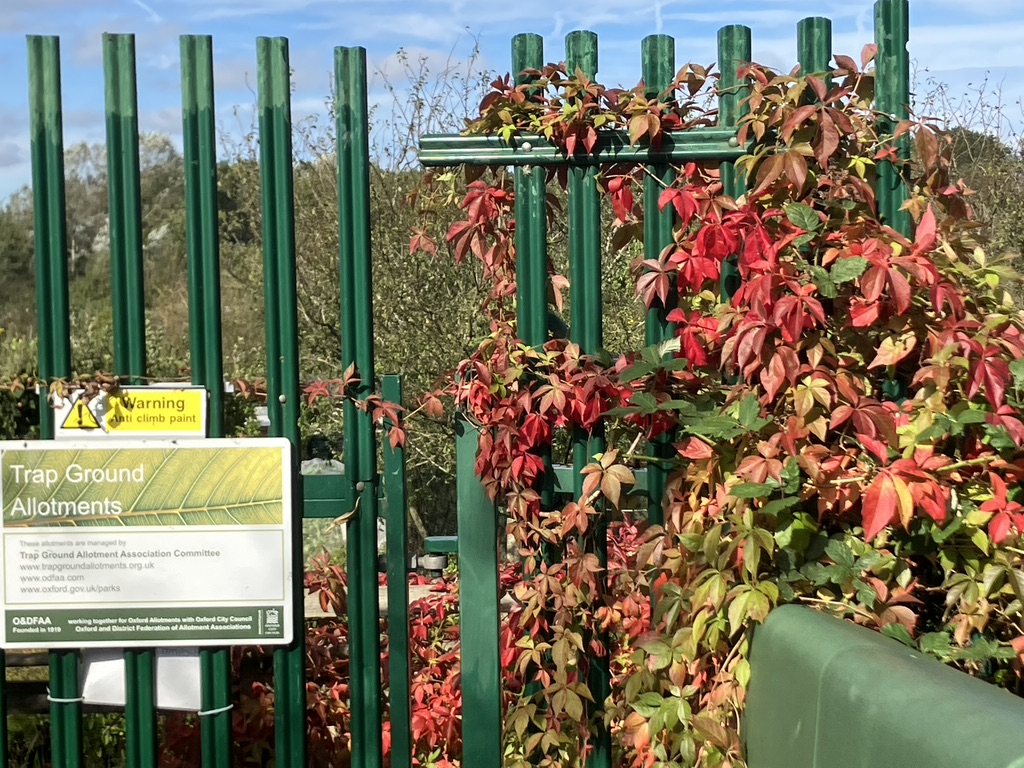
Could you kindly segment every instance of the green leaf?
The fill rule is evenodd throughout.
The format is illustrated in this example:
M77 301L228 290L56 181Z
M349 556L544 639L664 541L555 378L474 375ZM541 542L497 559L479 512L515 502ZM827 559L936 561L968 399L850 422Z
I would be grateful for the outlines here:
M641 360L635 362L624 370L619 377L620 383L630 383L649 375L656 370L656 364Z
M893 622L882 627L881 634L896 640L912 648L916 648L917 646L908 630L901 624L897 622Z
M941 658L947 657L950 649L951 641L950 634L946 632L932 632L921 635L919 642L919 647L922 652Z
M838 565L845 566L849 568L853 567L855 562L855 558L853 553L847 542L841 539L835 538L830 540L826 546L825 551L831 560Z
M800 574L817 586L824 585L830 581L829 568L822 564L817 562L806 563L800 570Z
M817 230L821 224L820 218L813 208L805 204L791 202L784 205L784 210L787 217L793 225L809 232Z
M740 424L749 431L754 432L758 432L768 424L771 423L771 419L760 418L761 406L757 398L753 395L749 395L740 402L738 412L738 419Z
M1016 448L1016 444L1009 432L1005 427L1001 425L997 426L987 425L985 431L984 442L999 452L1005 452L1012 451Z
M733 418L720 415L712 415L684 425L684 429L690 433L717 439L729 440L743 434L746 430Z
M956 517L950 523L943 527L933 526L930 532L932 538L937 544L942 544L948 539L960 530L963 526L965 521L962 517Z
M787 494L795 494L800 490L801 484L801 474L799 464L795 459L790 459L784 466L781 475L784 489Z
M831 269L831 278L836 284L840 284L852 281L860 277L867 269L869 265L868 261L862 257L847 257L836 260Z
M985 637L977 636L968 648L950 648L949 657L954 660L981 662L990 659L1000 659L1004 660L1013 659L1016 655L1015 651L1010 647L1002 645L998 642Z
M1009 368L1011 373L1014 378L1016 386L1019 387L1024 386L1024 358L1020 358L1010 363Z
M639 697L637 701L633 702L631 706L642 716L646 718L650 718L661 709L664 699L659 693L653 692L646 692Z
M787 498L775 499L769 502L762 507L758 511L766 515L772 516L776 516L785 511L799 504L802 500L798 497L785 497Z
M638 409L640 413L645 414L656 412L658 405L657 399L651 393L645 392L635 392L630 399L630 404Z
M755 593L748 587L746 592L742 592L735 597L729 605L729 634L734 635L743 625L746 620L751 597Z
M812 280L817 287L820 295L825 298L834 299L838 294L838 290L836 285L828 271L821 267L814 265L809 269Z
M739 422L744 426L749 428L750 424L760 417L761 407L757 397L752 395L748 395L740 402L738 414Z
M762 498L768 496L780 487L776 484L744 482L732 487L729 492L733 497L741 499L749 499Z
M750 675L750 663L745 659L741 659L736 665L734 673L737 683L741 686L745 688L749 685Z
M811 539L817 528L813 520L809 515L798 513L788 525L776 532L775 537L777 545L781 548L789 548L797 552L803 552L809 546ZM772 501L767 507L778 502L793 502L789 506L799 502L799 498Z
M659 403L658 408L659 411L671 411L683 413L694 413L696 410L691 402L683 400L674 399Z
M802 250L816 239L817 235L813 233L806 233L799 236L792 241L792 246L799 250Z
M870 608L874 608L878 597L875 589L860 579L854 579L853 582L857 595L858 600Z
M658 344L647 347L641 352L641 358L649 362L657 364L661 363L667 356L681 350L681 341L677 336L663 341Z
M988 412L984 410L971 408L967 408L956 416L956 420L960 425L982 424L986 422Z

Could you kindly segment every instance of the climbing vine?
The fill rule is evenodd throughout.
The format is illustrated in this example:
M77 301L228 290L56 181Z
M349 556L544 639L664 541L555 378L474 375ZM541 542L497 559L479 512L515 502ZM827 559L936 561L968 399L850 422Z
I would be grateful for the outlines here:
M936 127L920 120L900 122L887 135L874 108L874 47L866 47L859 60L837 55L833 72L780 74L752 64L737 73L749 83L737 139L749 152L736 163L748 190L738 197L726 195L717 163L690 162L679 167L656 201L641 196L645 167L622 164L602 168L601 189L615 218L612 245L632 265L637 300L664 313L672 333L664 344L587 355L565 338L531 348L517 334L515 314L515 186L505 168L435 174L419 197L420 206L456 204L464 215L448 232L447 245L455 260L478 259L492 287L486 305L492 332L424 406L436 414L447 399L481 427L476 472L509 517L522 562L508 627L519 639L504 646L503 667L515 671L506 720L506 756L511 765L579 765L602 726L612 731L617 765L743 766L739 728L747 683L750 630L780 603L802 603L866 626L999 685L1019 691L1024 635L1021 622L1024 443L1024 318L1005 289L1013 274L989 254L970 207L970 190L950 175L950 140ZM709 103L718 76L707 67L685 66L667 92L650 99L643 89L613 90L552 64L517 86L508 77L496 80L467 131L510 139L520 133L540 134L570 156L593 152L603 132L625 130L631 144L657 146L668 134L717 124ZM544 504L552 448L570 432L608 435L608 449L589 458L580 494L564 503ZM880 220L875 192L877 168L895 162L906 176L915 234L907 238ZM658 465L668 470L663 525L649 524L631 493L638 467ZM638 256L644 221L655 209L674 212L673 242L653 259ZM602 518L621 520L633 533L630 548L616 540L605 568ZM597 702L590 681L600 658L611 662L612 695ZM552 217L568 176L563 167L547 174ZM727 264L743 279L729 299L719 290ZM551 266L554 303L569 283ZM653 460L644 448L657 440L671 449ZM913 146L913 162L901 163L896 143ZM420 230L412 247L438 249Z

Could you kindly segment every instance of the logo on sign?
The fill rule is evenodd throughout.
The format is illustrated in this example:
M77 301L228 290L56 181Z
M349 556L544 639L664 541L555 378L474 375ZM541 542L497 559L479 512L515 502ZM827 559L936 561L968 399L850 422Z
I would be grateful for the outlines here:
M278 609L272 609L264 610L264 618L265 630L269 633L275 633L280 631L280 614Z

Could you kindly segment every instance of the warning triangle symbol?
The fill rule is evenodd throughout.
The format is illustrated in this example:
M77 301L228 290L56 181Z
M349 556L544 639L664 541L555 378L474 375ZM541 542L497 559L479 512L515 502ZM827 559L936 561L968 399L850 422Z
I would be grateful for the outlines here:
M79 429L88 430L99 429L100 426L95 416L85 405L80 399L73 405L69 414L62 425L62 429Z

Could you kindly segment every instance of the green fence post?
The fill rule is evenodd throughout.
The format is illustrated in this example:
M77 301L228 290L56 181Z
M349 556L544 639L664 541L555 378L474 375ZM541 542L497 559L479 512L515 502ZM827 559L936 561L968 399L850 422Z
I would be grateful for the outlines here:
M830 19L823 17L809 17L801 20L797 27L797 38L798 58L801 68L801 75L824 75L827 86L831 84L832 32L832 25Z
M602 343L601 242L601 203L597 182L598 168L590 167L570 167L568 175L569 212L569 273L571 290L570 339L581 346L584 354L596 354ZM566 36L567 67L570 77L574 77L577 70L590 80L596 77L598 62L597 34L587 31L573 31Z
M461 657L463 712L472 714L472 718L463 720L463 746L464 764L476 768L500 768L502 760L501 688L499 646L499 589L497 563L498 551L498 513L496 505L473 470L479 443L479 433L463 413L456 413L457 514L460 579Z
M907 47L909 40L909 0L878 0L875 4L875 39L877 46L875 75L876 109L883 115L877 123L880 136L892 135L898 122L909 117L909 55ZM883 160L877 164L876 187L877 208L881 221L905 237L911 237L913 228L910 212L901 208L908 198L907 180L904 174L910 159L910 135L905 135L888 143L895 145L897 161ZM886 399L900 401L907 395L908 383L905 376L895 375L883 381L882 392Z
M223 437L223 366L221 328L216 148L212 40L211 36L181 36L181 55L183 134L185 178L186 227L189 296L191 368L191 383L207 388L209 399L208 437ZM232 733L230 651L226 649L201 649L201 711L214 713L202 716L201 724L203 765L209 768L229 768L231 761Z
M644 214L644 259L658 259L663 250L673 242L674 212L671 205L660 211L658 204L661 192L675 181L676 173L670 164L648 165L643 184ZM648 99L664 97L675 76L675 43L672 37L665 35L650 35L642 41L642 75ZM665 318L677 302L677 291L673 284L665 307L658 303L647 311L645 317L645 344L653 346L673 337L676 327ZM647 466L648 492L648 521L659 526L664 520L662 503L667 475L667 468L657 460ZM655 439L646 451L654 459L667 459L674 454L671 434L664 434Z
M390 762L391 768L412 768L410 652L408 570L409 566L406 471L406 456L404 446L400 445L393 448L389 440L385 440L383 449L384 483L386 507L387 577L388 613L387 617L389 660L389 719L391 727L391 743ZM384 375L382 379L382 395L385 401L399 405L403 403L402 375ZM383 425L385 430L390 430L395 424L387 419ZM399 425L403 425L404 419L399 419Z
M65 378L71 375L64 159L59 42L57 37L28 36L28 49L33 201L38 332L39 336L38 368L41 381L40 436L51 440L54 432L53 410L48 405L46 385L54 378ZM52 701L50 709L52 730L51 747L53 763L62 767L81 765L81 707L80 703ZM78 695L78 665L76 652L61 651L50 653L50 694L55 699L76 699ZM0 707L2 766L8 765L7 738L6 677L0 684L4 706Z
M39 337L39 374L43 384L42 396L51 378L71 376L71 366L64 161L59 40L56 36L28 36L32 173L36 284L38 307L37 317ZM53 409L40 407L40 432L44 439L52 438L54 427Z
M738 75L738 68L751 61L751 32L749 28L741 25L730 25L718 30L718 58L721 74L719 104L719 126L735 128L746 109L743 100L749 92L749 87ZM724 300L729 301L741 285L737 257L733 256L723 262L721 276L721 293ZM740 176L733 162L726 162L721 165L721 176L724 193L733 197L739 197L745 191L745 182Z
M258 95L267 347L268 409L271 416L271 435L287 437L292 443L293 473L293 539L291 543L291 562L293 570L294 639L291 645L274 650L275 724L275 756L277 766L306 768L305 626L303 606L302 519L302 485L299 470L300 440L299 426L299 381L294 214L289 55L287 39L259 37L257 43L258 73Z
M515 224L517 318L518 336L527 345L539 348L548 341L548 267L546 189L546 174L543 168L532 166L515 168ZM532 76L524 75L524 70L540 70L543 65L543 40L539 35L528 33L515 35L512 42L512 62L516 85L531 82ZM543 509L551 509L554 504L554 485L550 449L542 453L544 470L539 481L540 504Z
M103 34L103 43L106 101L107 156L110 207L110 239L114 319L114 354L116 373L129 378L132 383L141 384L146 374L145 305L143 273L139 154L139 140L134 35Z
M880 134L891 134L899 121L909 118L910 89L909 84L909 0L878 0L875 4L875 41L877 45L876 73L876 109L884 115L879 124ZM904 236L910 237L912 228L910 214L901 207L907 199L907 190L902 168L910 159L909 135L896 140L898 163L883 160L877 166L877 200L879 213L883 221Z
M375 386L373 328L370 210L370 175L366 62L365 48L335 48L335 66L338 161L339 250L342 332L342 368L354 364L359 380L354 393L360 400L372 393ZM377 493L378 477L375 429L368 412L346 403L344 430L346 474L354 484L353 499L358 492L358 511L348 524L348 562L352 728L352 765L364 768L379 768L383 763L381 733L382 723L379 612L377 584Z
M125 377L133 384L143 384L146 374L145 307L143 271L143 241L142 237L137 96L134 35L103 35L103 45L105 77L109 216L114 327L114 374ZM127 762L133 768L148 768L156 765L155 659L152 650L124 650L125 673Z
M602 314L601 205L597 179L598 167L570 167L568 178L569 212L569 263L571 294L570 339L579 345L583 354L596 355L603 344ZM604 722L604 704L611 691L608 659L606 655L591 659L588 683L595 700L592 710L592 725L596 730L589 764L597 768L610 768L612 755L610 734ZM577 70L592 81L598 72L598 39L595 33L587 31L573 31L565 39L567 68L570 76L575 76ZM573 431L574 493L578 499L582 494L583 479L582 470L594 455L604 451L604 427L600 424L590 433L576 426ZM607 566L607 523L603 514L595 523L593 532L594 550L603 568ZM595 597L595 603L599 603L604 592L602 588ZM599 641L606 642L606 636L602 633L598 635Z
M517 256L516 274L518 335L527 344L538 347L544 344L548 337L547 268L548 264L545 187L545 173L543 169L527 166L515 170L515 218L516 224L515 241ZM529 82L531 78L522 74L524 70L542 68L543 40L538 34L520 34L513 37L512 48L513 67L516 85Z

